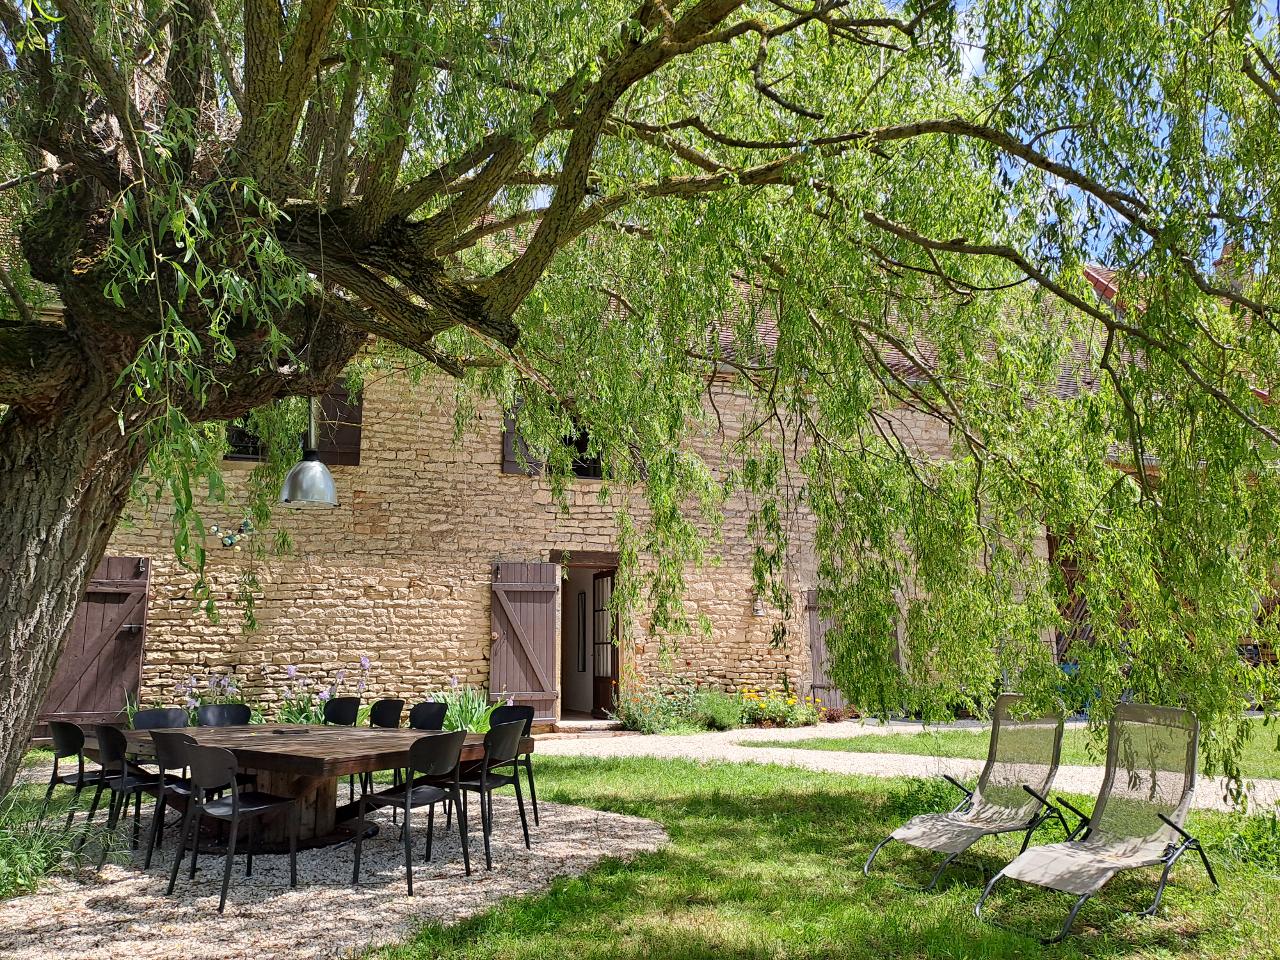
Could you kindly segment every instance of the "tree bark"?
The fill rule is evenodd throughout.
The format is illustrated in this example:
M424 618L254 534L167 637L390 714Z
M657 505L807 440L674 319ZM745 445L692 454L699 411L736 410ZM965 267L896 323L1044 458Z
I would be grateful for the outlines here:
M113 408L117 398L108 379L91 383L51 414L12 409L0 421L0 516L5 522L0 534L0 797L11 788L33 729L37 714L91 574L100 561L128 497L130 488L147 455L142 438L121 432Z

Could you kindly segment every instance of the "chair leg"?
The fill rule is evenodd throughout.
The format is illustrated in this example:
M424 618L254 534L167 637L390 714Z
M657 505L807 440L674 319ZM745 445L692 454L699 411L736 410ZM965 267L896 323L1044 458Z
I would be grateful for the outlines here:
M256 839L258 819L257 817L250 817L249 821L246 851L246 867L245 878L252 878L254 847Z
M492 870L491 846L492 814L492 798L488 791L482 787L478 794L482 823L483 842L485 853L487 870Z
M127 815L128 795L112 790L108 811L108 818L101 845L100 858L97 865L99 871L103 868L114 837L114 833L118 825L121 806L125 806Z
M202 818L202 814L198 808L194 816L194 821L192 835L192 854L189 875L189 879L194 880L197 868L199 841L199 835Z
M428 816L427 837L425 846L424 863L430 862L431 860L434 829L434 814L435 804L433 803L428 806Z
M78 782L74 789L73 795L69 804L67 819L63 830L69 830L72 824L75 812L84 787L82 782Z
M134 806L133 829L132 849L138 849L140 836L140 821L141 817L140 813L142 792L140 788L133 794Z
M1064 940L1068 935L1076 917L1086 901L1091 898L1091 894L1084 894L1078 898L1076 902L1071 909L1062 929L1055 937L1041 940L1041 944L1048 945L1055 944Z
M56 785L58 781L58 767L56 759L54 766L43 800L37 820L43 821Z
M936 869L927 885L923 888L923 892L930 892L935 888L945 870L960 856L960 851L947 856Z
M993 877L990 882L986 885L974 910L976 919L982 919L981 911L985 903L992 891L994 887L1004 874L1004 869L1000 869Z
M459 791L453 787L450 805L458 809L458 828L464 863L465 876L471 876L471 870L469 856L469 844L466 820L458 795Z
M358 885L362 854L363 839L366 828L366 796L363 790L359 800L358 809L352 878L352 886Z
M409 794L406 790L403 823L403 843L406 871L407 894L413 896L412 851L412 841L410 820L411 816L411 807L409 801Z
M535 826L540 826L540 816L533 770L531 755L526 754L524 760L524 765L528 781L529 791L534 818Z
M225 857L224 872L219 906L218 910L220 914L224 912L232 870L238 831L238 817L233 816L230 825Z
M531 849L530 838L519 773L519 769L514 769L514 774L513 778L520 820L525 844L527 849Z
M168 885L167 893L172 895L181 864L185 855L185 849L189 832L194 816L195 805L194 798L189 798L189 802L182 821L178 845L175 852Z
M874 848L863 866L863 870L864 876L869 876L870 869L873 862L881 850L895 838L888 836L878 844Z
M297 888L297 848L300 830L301 813L299 804L295 801L291 813L291 824L289 842L290 870L290 888Z
M165 811L167 807L167 792L162 789L156 800L154 807L151 825L149 830L144 861L144 870L149 869L153 854L159 842L160 831Z

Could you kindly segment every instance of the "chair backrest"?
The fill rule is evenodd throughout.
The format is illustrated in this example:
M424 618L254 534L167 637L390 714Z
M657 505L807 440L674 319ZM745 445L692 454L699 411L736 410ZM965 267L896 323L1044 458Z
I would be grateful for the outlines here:
M992 723L987 759L975 790L972 810L998 808L1000 816L1012 819L1031 818L1042 805L1024 789L1024 784L1045 797L1052 787L1059 763L1064 726L1062 711L1055 711L1034 719L1020 720L1009 715L1022 698L1019 694L1006 693L998 696L992 711Z
M186 768L189 764L188 751L196 742L190 735L172 730L152 730L151 735L155 749L155 765L164 771Z
M1158 818L1162 813L1181 826L1190 806L1196 782L1198 720L1190 710L1140 704L1118 704L1110 720L1106 772L1089 824L1089 840L1146 839L1174 839L1176 833Z
M182 708L174 707L172 708L155 708L137 711L134 715L132 721L132 729L145 730L188 727L189 719L187 711Z
M514 704L510 705L505 704L496 708L490 716L490 722L491 726L512 722L517 720L523 723L522 735L526 737L530 735L535 713L535 708L529 705Z
M370 710L369 721L371 727L390 728L399 728L405 701L401 699L385 698L374 702Z
M192 784L200 791L217 790L234 787L238 763L233 753L227 749L194 744L187 745L186 758Z
M492 767L512 762L519 753L519 746L523 733L524 721L518 720L491 726L484 739L486 765Z
M252 709L246 704L230 703L232 704L209 704L201 705L197 711L197 717L198 725L208 727L240 726L249 724L252 716Z
M439 702L428 701L414 705L409 711L409 727L418 730L441 730L447 711L447 704Z
M442 777L452 773L457 769L461 750L466 739L466 731L454 731L447 733L440 733L418 738L410 745L409 756L410 779L417 774L434 777Z
M77 725L70 722L52 720L48 722L55 758L60 759L79 755L83 749L85 739L83 730Z
M105 770L118 765L122 771L126 762L126 755L128 748L126 736L122 731L113 726L100 724L93 727L98 746L98 762Z
M357 721L361 702L359 697L348 696L346 697L335 697L326 701L323 712L325 723L329 724L347 726L354 726Z

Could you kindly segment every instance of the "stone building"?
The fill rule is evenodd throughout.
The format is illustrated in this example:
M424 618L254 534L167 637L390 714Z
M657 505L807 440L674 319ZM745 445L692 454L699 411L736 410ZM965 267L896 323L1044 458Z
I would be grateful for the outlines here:
M173 703L176 685L190 676L233 673L250 697L270 705L286 682L286 667L327 680L369 658L365 697L395 695L414 701L449 684L451 677L532 703L546 721L608 709L614 679L669 674L726 688L747 684L806 692L823 685L820 626L804 600L816 583L805 517L795 518L797 548L790 585L796 600L783 644L773 642L779 615L752 594L748 502L740 493L726 505L718 562L688 572L688 612L708 618L711 632L657 641L647 636L643 614L615 647L616 622L607 608L617 549L616 504L600 501L601 482L584 469L568 491L567 510L554 501L548 481L517 469L499 408L481 406L469 431L456 436L452 389L441 376L420 381L396 375L367 381L357 414L347 410L339 419L354 419L330 461L341 504L331 511L278 511L274 522L293 537L292 554L261 560L210 537L209 571L222 618L214 623L193 600L194 576L176 563L164 507L118 529L107 556L140 559L147 581L139 686L141 703ZM712 384L721 426L694 440L710 464L717 464L748 414L748 399L725 382ZM946 456L950 445L944 427L922 416L904 431L933 456ZM245 573L253 572L257 629L246 633L234 599ZM207 505L204 522L225 531L241 523L230 506ZM223 469L230 492L248 481L252 461L228 459ZM90 632L74 638L63 661L72 660ZM47 710L70 710L74 688L61 704L47 703ZM89 674L67 681L87 689L95 683Z

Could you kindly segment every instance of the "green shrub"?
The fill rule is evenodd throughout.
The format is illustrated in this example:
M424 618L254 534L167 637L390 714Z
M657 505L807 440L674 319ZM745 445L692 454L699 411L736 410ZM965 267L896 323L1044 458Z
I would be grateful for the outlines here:
M796 727L816 724L820 718L820 709L812 697L799 698L785 691L768 690L764 691L747 686L738 694L743 704L743 721L750 725L782 727Z
M1280 870L1280 812L1274 807L1265 813L1230 818L1223 829L1215 830L1213 825L1207 830L1196 830L1202 837L1212 856L1236 861L1243 864L1251 864L1271 871Z
M504 701L490 703L489 695L481 688L460 684L456 677L450 676L450 690L430 695L430 699L447 704L447 708L443 724L444 731L465 730L474 733L486 733L490 728L490 720L493 713Z
M705 728L699 721L696 707L698 692L695 686L686 682L673 680L649 684L638 682L628 684L621 693L612 716L626 729L648 734L669 733L681 730L697 730Z
M72 869L99 852L97 844L108 840L101 825L87 834L79 826L69 831L63 829L71 790L57 790L43 818L40 817L45 784L18 784L0 803L0 900L35 890L42 878L56 871Z
M710 688L705 688L697 691L694 701L696 720L703 726L711 730L731 730L741 727L744 713L743 703L740 697Z

